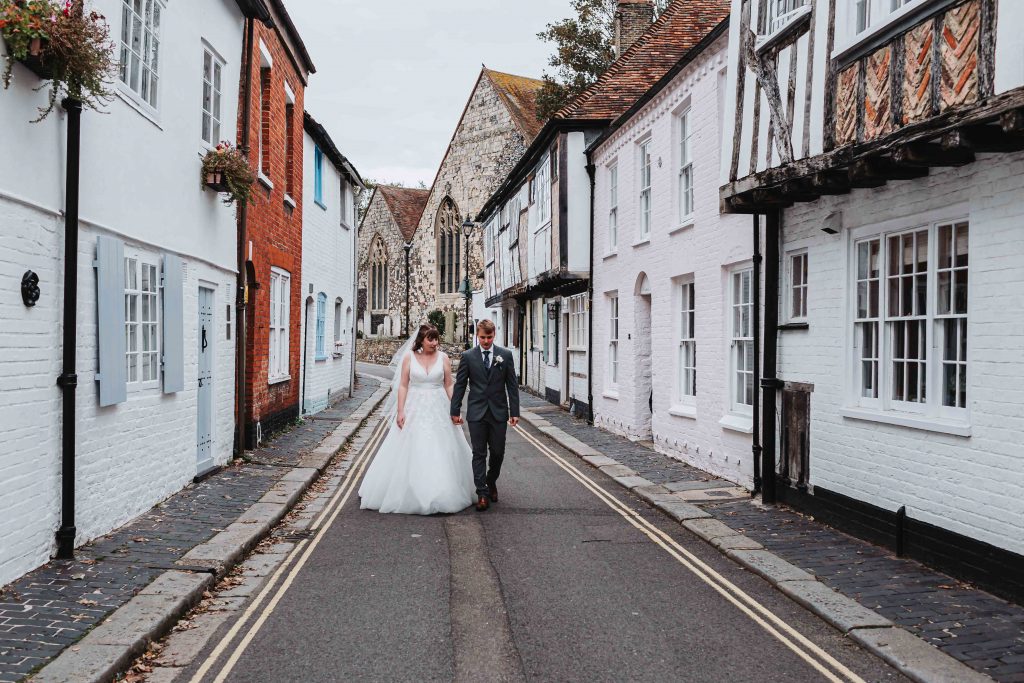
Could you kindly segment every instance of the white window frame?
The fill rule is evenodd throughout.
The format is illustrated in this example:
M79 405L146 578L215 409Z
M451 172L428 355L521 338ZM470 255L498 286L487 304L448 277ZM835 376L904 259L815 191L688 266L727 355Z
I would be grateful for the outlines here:
M752 418L753 393L758 392L757 379L753 374L754 356L757 351L753 345L754 332L753 325L753 314L756 303L753 299L753 267L749 264L730 268L728 286L729 297L727 301L727 322L729 333L729 385L730 413ZM750 379L750 400L748 404L746 393L746 382L741 396L739 381L748 375ZM744 275L749 279L749 300L743 301L742 290ZM746 308L746 320L742 319ZM751 353L744 353L749 348Z
M549 154L545 154L540 163L535 175L536 190L537 198L537 219L534 228L535 232L551 223L551 180L549 175L550 165L550 158Z
M800 249L787 252L786 259L786 319L792 323L802 323L807 322L808 303L807 298L808 292L809 258L807 249ZM799 306L799 310L795 310Z
M893 24L901 21L910 15L922 10L926 11L927 5L934 4L937 0L847 0L836 4L835 37L835 44L832 56L834 58L854 49ZM863 11L864 23L859 20Z
M618 183L619 168L617 160L608 165L609 199L608 228L608 252L612 253L616 251L618 246L618 195L619 181Z
M117 42L120 50L118 81L118 90L149 114L156 114L159 109L160 99L159 94L161 81L160 68L161 18L166 9L165 0L121 0L121 33ZM143 82L148 84L144 95ZM142 13L136 11L136 3ZM131 83L136 80L136 87Z
M850 311L850 336L848 340L847 407L841 413L846 416L965 436L970 435L971 365L967 357L970 304L969 269L969 243L970 221L965 208L958 207L919 216L912 220L892 221L851 232L849 253ZM924 400L905 400L910 394L895 395L895 345L899 324L916 320L925 333L918 346L924 358L913 362L918 366L918 387L924 386ZM927 234L925 271L918 271L918 262L913 263L914 273L892 274L890 259L894 238L916 234ZM966 265L945 267L940 261L939 240L946 228L953 234L962 227L967 240ZM893 305L891 286L899 286L904 279L912 282L911 295L917 296L917 282L912 275L925 283L923 312L919 307L910 308L908 315L898 315L891 310ZM964 310L946 312L939 308L944 274L954 280L966 276ZM953 365L963 376L963 394L957 393L956 401L962 405L945 406L943 374L947 365ZM859 259L863 246L877 243L877 278L864 278ZM956 359L946 359L945 326L949 320L956 321L959 342L953 345ZM877 311L862 316L861 299L869 295L871 282L876 283ZM874 325L874 347L865 356L863 327ZM874 388L865 395L865 362L872 363ZM956 296L952 286L948 296ZM909 310L901 307L900 314Z
M619 338L620 332L619 325L620 321L619 314L619 299L617 291L605 295L608 301L608 309L609 331L607 376L609 387L614 390L618 387L619 379Z
M768 0L766 11L767 15L763 24L765 35L771 36L781 31L793 21L807 14L810 10L811 0Z
M327 298L326 293L322 292L317 294L316 305L315 342L315 361L322 361L327 359L326 338L326 330Z
M201 140L207 147L215 147L221 140L223 109L223 76L226 63L210 46L204 43L203 50L203 95L201 123Z
M124 290L125 312L125 347L126 381L129 391L159 388L161 376L161 320L160 316L161 272L158 262L137 252L125 253L125 275ZM147 368L152 375L147 378L145 372ZM135 370L133 379L133 366Z
M652 183L653 169L651 153L652 138L649 136L637 143L638 195L638 238L637 243L642 243L650 240L652 221Z
M544 340L543 331L543 301L539 299L531 300L531 350L535 351L542 352Z
M673 283L675 304L674 333L676 346L675 361L675 371L673 381L673 403L679 406L695 407L697 387L696 383L697 375L696 337L695 330L696 315L695 294L695 282L692 274L675 279Z
M587 295L583 293L567 297L567 303L569 314L569 338L568 351L587 351L588 330L587 325Z
M678 158L677 187L678 219L680 227L693 223L694 213L694 169L692 151L693 128L691 118L691 110L688 106L676 116L676 125L678 140Z
M269 325L268 384L290 380L289 348L290 342L290 273L277 267L271 267L269 300L270 306Z
M334 321L333 319L334 342L335 346L341 345L343 341L343 329L342 325L343 315L343 302L341 298L336 298L334 305Z

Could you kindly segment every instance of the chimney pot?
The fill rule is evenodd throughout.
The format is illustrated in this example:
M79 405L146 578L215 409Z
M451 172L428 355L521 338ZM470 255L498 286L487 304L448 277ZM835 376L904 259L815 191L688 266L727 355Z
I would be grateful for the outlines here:
M653 0L619 0L614 18L614 42L616 58L620 57L650 26L654 20L655 10Z

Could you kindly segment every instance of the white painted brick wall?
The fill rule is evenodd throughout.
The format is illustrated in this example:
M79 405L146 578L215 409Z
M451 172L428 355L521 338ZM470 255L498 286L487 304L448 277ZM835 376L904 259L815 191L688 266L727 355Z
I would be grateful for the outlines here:
M812 382L810 483L893 511L905 504L909 516L1018 553L1024 552L1024 460L1020 447L1024 434L1024 194L1024 154L982 155L976 162L958 169L934 170L926 179L894 182L874 190L854 190L849 196L825 198L787 210L784 218L785 248L807 247L809 256L809 331L782 333L780 347L780 375L784 380ZM949 208L966 205L971 225L968 336L968 398L972 434L964 437L842 417L839 410L853 401L847 395L852 380L846 379L852 325L849 320L850 275L846 263L850 230L896 219L909 228L920 224L915 215ZM845 230L836 236L819 232L823 219L832 211L842 211Z
M719 73L725 68L726 46L724 37L714 44L596 152L595 246L593 332L595 421L600 427L635 438L653 438L659 451L746 486L752 482L751 436L722 427L718 422L729 413L727 323L728 267L749 262L753 249L750 217L719 215L718 190L720 148ZM696 418L669 414L676 368L676 301L672 278L692 275L695 281L697 382ZM691 108L692 146L695 174L695 220L693 226L672 232L678 226L675 116L688 101ZM639 238L639 196L637 139L652 133L652 232L650 244L632 246ZM636 333L643 322L637 319L637 289L641 273L647 273L651 288L651 360L644 359ZM608 386L609 310L607 292L618 291L620 331L618 388ZM608 236L609 182L607 166L618 159L618 246L613 255ZM647 362L652 362L654 416L650 416L647 393L637 385Z
M185 486L197 472L197 307L199 282L215 288L214 331L214 461L221 465L230 459L233 445L234 339L226 340L225 308L234 304L234 274L183 254L186 270L184 285L185 391L164 395L159 387L129 392L127 402L104 408L98 406L96 375L96 283L93 263L98 228L84 225L80 233L78 303L77 476L77 543L84 543L125 523ZM0 224L4 225L4 250L0 251L0 286L12 295L0 303L0 316L5 322L0 338L0 518L0 585L47 561L54 549L54 534L60 522L60 392L54 384L61 367L62 220L53 213L0 199ZM36 308L25 308L18 297L21 275L29 267L41 275L42 297ZM159 263L161 250L128 239L125 246Z
M351 381L353 334L344 316L353 321L356 309L352 283L353 253L353 227L341 225L339 199L342 177L325 155L323 162L323 192L325 209L314 202L315 192L314 141L304 132L304 162L302 271L303 283L302 292L304 305L301 337L305 345L303 384L304 388L306 412L317 412L326 407L328 399L333 400L340 394L347 394ZM316 361L316 301L319 291L327 295L324 348L327 358ZM340 355L334 356L335 302L341 298L342 331Z

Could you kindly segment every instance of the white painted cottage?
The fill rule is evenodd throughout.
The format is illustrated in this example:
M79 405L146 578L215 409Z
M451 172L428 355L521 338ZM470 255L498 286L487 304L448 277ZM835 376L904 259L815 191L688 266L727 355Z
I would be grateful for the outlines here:
M1024 465L1020 445L1024 431L1024 126L1024 3L990 0L795 0L764 2L733 0L726 121L736 123L724 138L721 198L726 210L766 216L765 291L772 303L764 313L765 450L778 472L777 496L838 526L1011 596L1024 596ZM777 407L781 431L773 434Z
M183 487L201 472L230 460L233 446L235 357L236 213L201 184L201 156L221 139L235 140L245 16L269 19L261 2L190 0L96 0L88 5L106 16L123 64L105 115L86 110L81 117L81 167L77 286L77 383L73 442L76 446L74 518L64 531L68 546L83 543L121 525ZM61 523L61 388L63 298L66 114L59 109L40 123L30 123L47 99L47 85L21 65L15 65L11 89L0 93L0 138L5 160L0 168L0 285L6 293L0 304L0 586L48 560L55 550L55 533ZM27 270L36 274L41 295L34 306L23 304L19 291Z
M304 147L302 253L302 268L304 311L302 319L301 402L303 415L315 414L351 393L355 369L355 310L357 233L355 215L355 198L364 185L356 169L340 152L326 130L307 111L304 115Z
M754 388L753 359L754 292L753 241L749 218L719 214L719 165L725 97L728 17L679 60L676 65L590 147L590 157L595 168L593 306L594 409L596 426L633 438L652 441L658 450L745 486L753 485L752 433Z

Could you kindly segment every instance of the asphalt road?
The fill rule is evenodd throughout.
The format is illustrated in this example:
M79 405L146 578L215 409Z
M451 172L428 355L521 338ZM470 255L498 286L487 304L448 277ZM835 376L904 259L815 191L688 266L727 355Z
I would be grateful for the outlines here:
M547 442L547 455L520 432L511 430L500 486L500 501L488 511L426 517L386 515L360 510L353 491L289 585L285 580L222 653L203 681L680 681L706 682L903 681L902 677L772 588L625 491L610 479ZM759 623L767 619L748 607L745 612L679 561L688 551L778 617L777 637ZM814 645L848 667L849 675L821 660ZM659 545L645 529L660 529L673 543ZM796 643L801 635L814 646L793 646L807 657L800 656L780 638ZM224 676L224 663L235 653L233 667ZM212 658L209 646L198 661ZM631 523L629 510L640 512Z

